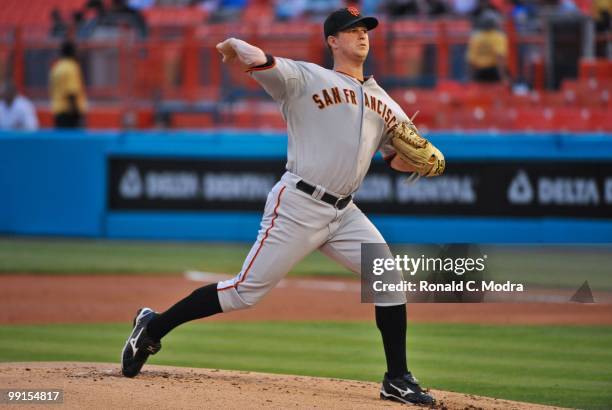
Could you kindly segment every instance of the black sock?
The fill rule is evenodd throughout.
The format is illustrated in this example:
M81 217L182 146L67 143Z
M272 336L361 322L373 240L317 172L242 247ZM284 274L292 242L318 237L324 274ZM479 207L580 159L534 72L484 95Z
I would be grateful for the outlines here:
M147 332L153 338L159 340L176 327L186 322L193 320L210 316L222 312L217 291L217 284L215 283L197 289L189 295L155 318L150 321L147 326Z
M384 307L378 306L375 307L376 322L377 326L381 333L383 342L387 365L387 371L389 378L397 378L402 376L407 373L406 348L406 330L407 326L406 309L406 305L401 305Z

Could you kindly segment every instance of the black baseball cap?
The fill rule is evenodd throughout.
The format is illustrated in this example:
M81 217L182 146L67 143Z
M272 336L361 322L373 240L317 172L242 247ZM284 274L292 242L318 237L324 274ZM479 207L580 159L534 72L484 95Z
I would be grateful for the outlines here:
M372 30L378 26L378 20L373 17L364 17L357 8L353 7L346 7L333 12L327 17L324 23L324 33L326 40L329 35L334 35L340 31L344 30L358 23L363 23L368 30Z

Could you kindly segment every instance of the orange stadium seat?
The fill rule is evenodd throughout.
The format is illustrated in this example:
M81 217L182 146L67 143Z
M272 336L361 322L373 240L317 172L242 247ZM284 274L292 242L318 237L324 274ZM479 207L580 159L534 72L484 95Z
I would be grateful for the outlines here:
M602 59L581 59L579 66L579 80L584 82L595 79L599 86L611 88L612 84L612 60Z
M88 128L99 129L118 129L122 128L123 111L122 108L116 107L100 107L96 108L93 108L89 110L86 116L86 123Z
M592 109L591 111L589 129L595 131L601 131L612 132L612 116L609 111L610 110L600 108L598 109Z
M153 7L144 11L144 15L148 24L154 27L157 26L194 26L202 24L205 20L207 13L202 9L198 7Z
M387 29L388 38L393 39L394 46L390 48L388 59L388 66L384 67L386 70L384 74L400 77L414 77L419 76L422 72L422 62L426 44L435 42L435 35L437 31L437 26L435 22L431 21L409 20L389 22Z
M513 124L513 129L527 131L548 131L556 129L554 119L554 111L551 109L536 108L534 107L529 109L521 109L517 110L516 118Z
M274 10L272 2L265 0L252 0L247 3L247 6L242 15L242 20L246 22L252 22L263 25L266 25L274 20Z
M172 128L192 129L203 128L209 128L215 125L214 119L212 114L208 113L175 113L172 117Z
M554 126L556 130L566 131L581 132L587 131L590 129L591 119L590 121L591 114L590 110L586 108L570 107L566 107L564 108L558 108L554 110Z
M72 12L84 6L84 0L30 0L26 1L20 0L2 0L1 4L2 10L0 13L0 26L11 26L16 25L27 26L30 28L41 28L47 30L51 23L50 18L50 13L54 8L58 8L62 14L65 20L70 20Z
M40 128L49 128L53 127L54 123L53 116L49 108L47 107L37 107L36 110Z

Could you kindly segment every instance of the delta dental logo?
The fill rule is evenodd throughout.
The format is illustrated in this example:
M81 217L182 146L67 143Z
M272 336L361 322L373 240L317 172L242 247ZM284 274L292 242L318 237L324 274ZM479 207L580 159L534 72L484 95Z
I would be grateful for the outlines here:
M130 164L120 179L118 188L121 199L136 200L143 198L169 200L193 200L201 199L213 201L227 201L240 200L257 201L265 199L275 183L276 177L270 174L246 173L219 173L211 172L200 175L196 172L183 170L177 171L141 171L136 165Z
M534 184L526 171L521 169L512 180L507 191L507 197L509 202L514 205L525 205L533 203L537 195L537 203L541 205L584 206L606 204L612 204L612 177L606 178L603 185L603 192L599 187L596 178L582 177L538 177Z
M527 204L532 202L534 194L533 193L533 189L528 176L526 172L521 169L516 176L512 180L508 189L508 199L510 203L515 204Z
M143 193L143 182L139 171L137 167L132 165L127 168L125 173L121 178L119 186L119 190L121 197L128 199L136 199L141 197Z

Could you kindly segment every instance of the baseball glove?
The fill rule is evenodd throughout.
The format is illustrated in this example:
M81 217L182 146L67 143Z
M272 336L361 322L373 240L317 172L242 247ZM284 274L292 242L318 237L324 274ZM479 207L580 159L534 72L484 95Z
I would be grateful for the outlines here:
M391 139L391 143L402 160L416 168L416 174L427 177L438 176L444 172L445 168L445 160L443 154L430 142L421 136L415 125L410 121L404 121L394 126L390 131Z

